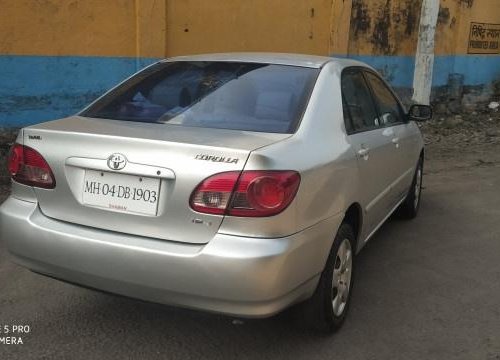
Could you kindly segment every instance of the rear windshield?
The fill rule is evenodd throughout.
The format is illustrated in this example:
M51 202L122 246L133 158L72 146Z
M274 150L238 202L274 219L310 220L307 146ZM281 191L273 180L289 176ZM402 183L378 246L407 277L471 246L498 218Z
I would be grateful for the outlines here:
M302 117L319 70L303 67L268 64L226 62L167 62L156 64L137 74L98 100L80 115L89 117L150 123L173 124L184 126L280 133L294 133Z

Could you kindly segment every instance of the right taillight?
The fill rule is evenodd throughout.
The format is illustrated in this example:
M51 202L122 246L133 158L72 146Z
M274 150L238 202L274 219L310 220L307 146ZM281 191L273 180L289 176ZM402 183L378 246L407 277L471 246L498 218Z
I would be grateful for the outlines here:
M35 150L29 147L18 144L14 144L10 151L8 158L8 169L12 179L19 183L31 186L49 189L55 188L55 181L54 176L50 167L44 158Z
M190 199L190 205L196 211L204 213L245 217L262 217L276 215L288 207L296 195L300 182L300 175L295 171L245 171L241 172L235 171L216 174L206 179L196 187Z

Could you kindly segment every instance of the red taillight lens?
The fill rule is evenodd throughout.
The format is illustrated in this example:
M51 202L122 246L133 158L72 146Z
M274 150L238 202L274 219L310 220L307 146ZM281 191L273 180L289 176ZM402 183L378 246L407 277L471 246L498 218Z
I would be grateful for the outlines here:
M10 151L8 159L8 169L13 180L20 183L31 186L51 189L55 187L55 180L51 169L43 157L35 150L29 147L18 144L14 144Z
M275 215L281 212L291 203L295 196L300 183L300 175L294 171L244 171L241 175L231 205L227 214L235 216L258 217Z
M17 144L13 145L10 151L8 158L8 170L11 176L15 176L19 171L21 167L23 160L23 149L21 145Z
M206 179L196 188L191 197L190 204L194 210L205 213L246 217L260 217L276 215L284 210L294 199L300 183L300 175L294 171L243 171L242 173L236 172L229 172L217 174Z
M197 187L193 193L190 200L190 204L193 209L199 212L223 215L231 198L232 193L240 173L236 171L234 172L228 172L217 174L206 179L201 183Z

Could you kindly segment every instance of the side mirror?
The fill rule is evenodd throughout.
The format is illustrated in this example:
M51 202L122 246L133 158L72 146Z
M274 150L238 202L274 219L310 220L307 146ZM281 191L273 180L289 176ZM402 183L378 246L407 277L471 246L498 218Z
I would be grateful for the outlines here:
M431 106L425 105L415 104L410 107L410 108L408 112L408 119L411 120L418 122L423 122L432 119L433 113Z

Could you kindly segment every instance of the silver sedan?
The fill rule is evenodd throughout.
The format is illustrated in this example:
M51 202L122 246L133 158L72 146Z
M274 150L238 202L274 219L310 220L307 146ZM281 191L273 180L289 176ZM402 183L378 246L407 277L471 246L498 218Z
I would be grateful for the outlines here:
M416 216L419 208L424 150L421 134L415 122L429 119L433 115L429 106L413 105L408 112L394 93L375 71L363 63L345 59L287 54L217 54L173 58L158 62L127 79L75 116L23 128L10 152L8 164L12 179L12 195L0 208L0 235L16 262L38 273L76 284L149 301L216 312L239 317L268 317L298 302L306 320L315 327L331 332L340 327L348 310L355 269L354 257L393 211L408 219Z

